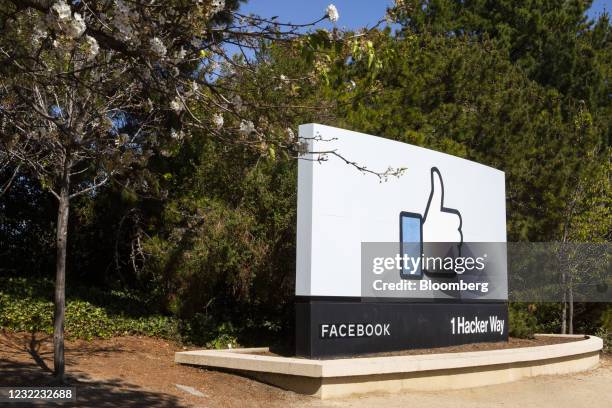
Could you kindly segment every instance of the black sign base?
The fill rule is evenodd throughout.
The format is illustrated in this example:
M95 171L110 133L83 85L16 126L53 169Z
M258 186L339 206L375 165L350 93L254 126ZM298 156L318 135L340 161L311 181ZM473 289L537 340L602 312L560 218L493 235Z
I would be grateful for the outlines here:
M424 303L390 301L386 302L358 300L328 300L298 299L296 303L296 355L316 359L422 348L440 347L480 342L499 342L508 340L508 314L507 303Z

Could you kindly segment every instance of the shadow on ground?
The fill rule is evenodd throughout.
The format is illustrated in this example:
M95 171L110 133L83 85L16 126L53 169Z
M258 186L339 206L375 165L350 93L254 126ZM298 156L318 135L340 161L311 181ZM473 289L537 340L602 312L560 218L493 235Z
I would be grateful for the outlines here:
M54 406L105 407L151 407L155 408L168 407L179 407L183 405L175 396L157 392L152 392L119 379L102 380L93 378L82 372L71 370L65 385L69 387L76 387L77 402L58 404ZM44 360L51 352L40 353L41 344L50 339L46 337L38 338L34 334L25 342L23 338L9 336L0 342L0 347L5 351L20 353L27 352L32 357L32 361L19 361L8 358L0 358L0 387L17 386L27 387L42 386L58 386L52 374L52 369L48 367ZM91 348L77 353L71 351L71 359L81 355L113 351L107 348L101 349L95 349ZM8 404L8 406L22 407L27 406L44 406L55 405L41 402L40 404L22 403ZM70 358L66 364L70 366Z

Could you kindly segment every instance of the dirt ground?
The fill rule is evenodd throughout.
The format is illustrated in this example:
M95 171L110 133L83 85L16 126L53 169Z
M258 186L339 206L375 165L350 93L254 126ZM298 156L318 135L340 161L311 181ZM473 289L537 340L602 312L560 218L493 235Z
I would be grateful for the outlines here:
M363 357L405 356L410 355L435 354L465 352L493 350L541 346L571 342L581 340L582 338L539 337L534 339L523 339L510 337L508 342L484 343L477 343L435 348L406 350L400 351L372 353L363 355ZM261 355L294 357L293 353L286 350L280 350L276 351L272 350L267 352L254 353Z
M77 388L77 407L88 407L300 407L305 408L328 407L368 407L383 406L387 408L411 406L432 408L443 407L551 407L558 408L573 407L612 407L612 358L604 356L600 368L584 373L562 376L538 377L507 384L455 391L414 393L397 395L379 395L327 401L322 401L274 388L240 376L197 368L177 365L173 362L174 352L183 349L172 343L156 339L135 337L123 337L105 340L67 342L66 359L70 385ZM53 385L51 337L43 335L0 333L0 386L18 385L23 386Z

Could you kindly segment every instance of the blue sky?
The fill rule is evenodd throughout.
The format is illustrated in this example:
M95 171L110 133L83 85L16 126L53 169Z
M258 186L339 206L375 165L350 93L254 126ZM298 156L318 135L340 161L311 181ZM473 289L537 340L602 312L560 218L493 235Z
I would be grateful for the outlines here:
M338 8L340 18L336 26L352 29L373 25L385 16L386 7L394 2L387 0L249 0L242 8L242 12L258 14L267 17L278 15L281 22L306 23L315 21L324 15L326 7L332 2ZM332 28L333 24L327 20L316 25L322 28Z
M241 11L246 14L253 13L266 17L279 16L279 21L283 22L300 23L312 22L323 16L327 5L331 3L335 4L339 12L340 18L337 24L340 28L344 27L352 29L373 25L384 17L387 5L393 4L393 0L250 0L243 7ZM609 13L612 8L612 0L595 0L588 14L592 18L596 17L606 9ZM318 27L332 28L332 24L328 20L319 23Z

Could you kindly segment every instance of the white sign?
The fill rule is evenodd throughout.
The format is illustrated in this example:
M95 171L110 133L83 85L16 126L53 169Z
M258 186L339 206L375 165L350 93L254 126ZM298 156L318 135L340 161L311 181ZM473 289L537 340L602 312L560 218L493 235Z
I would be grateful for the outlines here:
M474 162L431 150L374 136L316 124L300 125L299 136L306 145L308 153L301 157L298 166L298 214L297 239L296 296L331 296L362 297L362 243L420 242L425 244L439 242L471 242L506 243L505 177L503 172ZM342 159L380 173L389 168L406 168L402 175L382 181L374 175L365 173ZM504 287L494 295L504 297L508 289Z

